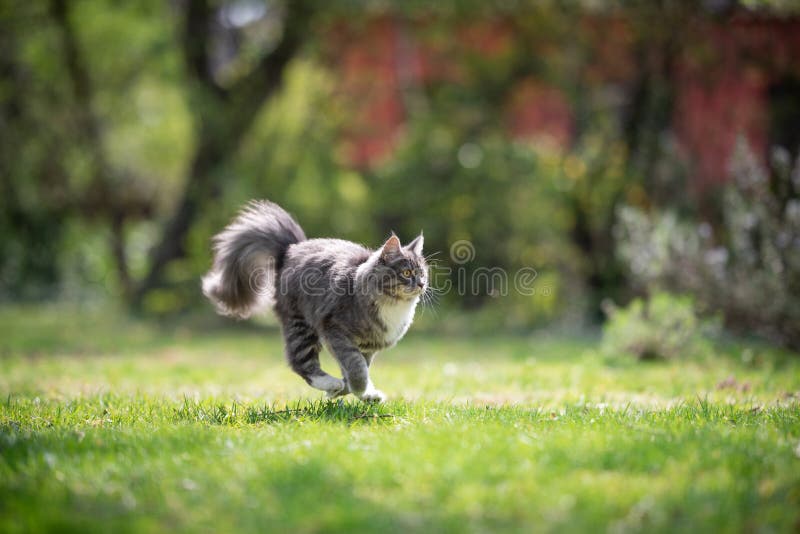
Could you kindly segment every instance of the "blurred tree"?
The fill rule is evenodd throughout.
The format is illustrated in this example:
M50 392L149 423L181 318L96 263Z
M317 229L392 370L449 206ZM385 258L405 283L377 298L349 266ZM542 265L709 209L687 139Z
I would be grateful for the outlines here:
M707 222L680 219L673 211L647 213L633 208L620 209L618 251L628 266L634 280L643 289L650 292L666 289L693 294L703 312L722 314L727 326L742 333L758 333L770 340L796 350L800 349L800 157L793 161L787 149L775 148L770 167L766 169L754 155L745 141L741 140L731 169L732 181L724 190L723 224L716 230Z
M621 285L622 274L612 253L614 209L634 180L622 127L614 122L615 113L600 98L604 85L591 77L593 39L573 29L584 13L579 5L533 1L509 6L484 4L439 11L422 25L400 24L401 31L414 31L413 40L426 47L433 74L410 76L401 87L407 122L397 151L366 174L377 199L373 216L384 232L394 229L406 234L425 228L431 250L445 250L456 240L469 239L476 248L477 258L463 269L501 267L510 270L534 266L544 275L552 274L560 290L548 297L517 302L527 323L551 313L573 308L588 309L599 316L601 296ZM551 120L528 132L519 116L526 105ZM491 301L491 290L461 297L468 306L477 307ZM536 101L549 94L565 94L569 100L565 105L556 100Z
M229 164L259 111L280 87L286 67L299 49L308 30L311 13L304 2L292 1L283 6L270 5L270 23L275 25L274 18L281 21L271 31L272 39L259 38L255 44L236 34L236 25L248 17L257 16L263 4L240 2L233 6L197 0L175 4L179 29L178 41L184 65L178 72L187 95L195 136L183 188L151 251L147 268L141 279L132 279L126 254L125 231L126 219L153 212L154 200L148 191L134 187L119 187L126 182L125 170L114 165L108 153L109 133L97 111L99 103L92 70L97 69L83 49L78 24L85 22L74 13L83 7L65 0L49 0L49 14L56 26L72 106L69 111L72 117L74 130L83 148L89 183L73 207L87 217L99 217L106 220L111 230L111 248L120 285L125 296L134 307L139 307L144 297L161 282L164 269L173 260L184 255L187 235L205 202L220 193L223 167ZM239 45L224 58L212 57L212 51L219 48L217 41L234 37L239 39ZM25 88L17 87L9 92L13 95L25 95ZM12 99L5 101L12 117L15 104ZM162 52L157 46L150 53L157 54Z
M61 221L70 208L68 176L60 163L66 151L59 141L66 130L62 121L54 121L47 127L49 117L57 115L58 101L62 95L61 86L46 83L51 81L49 65L45 63L43 76L33 76L22 57L31 48L21 37L15 18L4 5L0 13L0 289L6 298L48 298L55 289L59 268L57 260L63 235Z
M128 266L125 247L124 226L126 219L151 212L150 200L142 195L116 195L112 185L122 181L119 171L110 162L106 152L101 123L94 110L95 92L87 65L65 0L51 0L49 6L51 15L60 30L60 42L72 97L75 105L72 109L76 133L81 139L81 144L87 155L90 178L80 207L84 216L99 216L107 221L111 230L111 241L110 246L117 270L118 279L124 295L130 296L133 288Z
M688 175L678 161L673 121L682 108L678 75L703 78L680 70L689 51L700 58L697 69L716 60L704 57L703 30L726 18L737 2L483 2L447 0L427 5L399 1L307 2L274 0L120 1L112 0L6 0L0 12L0 298L91 293L121 295L135 308L153 311L183 310L200 298L196 281L208 263L209 239L246 199L264 195L294 211L309 235L336 235L374 244L393 229L406 238L425 228L427 250L446 252L455 240L470 239L477 253L466 269L534 267L554 287L550 299L515 298L500 302L489 288L457 300L466 307L502 310L496 315L522 326L563 311L568 305L596 320L603 296L625 297L629 286L613 250L616 206L623 201L636 206L667 205L690 211L696 203L681 180ZM790 71L785 81L771 85L775 137L790 140L796 87ZM704 138L692 144L705 151Z
M307 30L309 12L303 2L295 1L288 3L280 40L245 72L227 84L219 83L213 73L209 55L213 11L206 0L194 0L184 5L184 25L181 41L190 90L197 137L185 188L174 214L167 222L152 254L148 272L132 295L134 305L139 305L144 295L158 284L164 268L169 262L182 254L186 235L205 199L218 193L219 185L217 171L235 151L262 105L279 87L287 64L297 51Z

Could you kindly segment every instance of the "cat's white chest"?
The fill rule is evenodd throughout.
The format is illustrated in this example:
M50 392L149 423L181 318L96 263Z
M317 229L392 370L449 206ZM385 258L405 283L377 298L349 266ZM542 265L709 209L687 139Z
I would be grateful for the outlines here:
M379 307L379 313L381 321L386 328L386 332L384 341L390 346L395 344L398 340L402 338L410 326L413 320L415 309L419 299L417 298L407 301L395 301L383 303Z

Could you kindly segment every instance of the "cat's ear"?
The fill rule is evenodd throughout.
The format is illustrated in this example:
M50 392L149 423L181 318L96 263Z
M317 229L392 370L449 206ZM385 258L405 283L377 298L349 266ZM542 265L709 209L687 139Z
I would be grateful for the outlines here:
M396 254L400 252L401 245L400 241L393 231L392 234L384 244L382 248L382 257L387 257Z
M422 254L422 252L424 241L424 237L422 231L418 236L408 244L405 247L406 249L411 251L418 256Z

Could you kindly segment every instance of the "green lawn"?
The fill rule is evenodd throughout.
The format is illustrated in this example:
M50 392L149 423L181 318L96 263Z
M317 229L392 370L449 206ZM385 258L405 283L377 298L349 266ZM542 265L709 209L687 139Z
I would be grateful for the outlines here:
M800 526L800 358L757 346L730 346L703 362L641 363L605 360L594 351L598 340L586 338L523 337L463 338L413 334L377 359L372 377L391 399L385 406L367 406L351 400L328 402L284 367L280 339L272 327L221 328L214 318L161 325L127 319L111 312L53 308L6 308L0 313L0 529L7 532L52 531L354 532L623 531L796 531Z

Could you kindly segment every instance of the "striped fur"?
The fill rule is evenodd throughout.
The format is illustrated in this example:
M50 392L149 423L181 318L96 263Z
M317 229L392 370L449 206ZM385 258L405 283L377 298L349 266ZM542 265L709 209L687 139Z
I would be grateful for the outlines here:
M427 268L422 254L422 235L404 248L393 234L378 250L370 250L354 243L336 239L307 239L298 224L280 207L267 201L251 202L229 226L215 238L215 256L213 268L203 280L203 291L215 304L220 313L243 318L270 302L280 320L286 347L286 357L290 367L311 386L326 391L330 398L351 392L366 401L381 401L385 396L373 386L369 376L369 367L376 353L395 344L410 326L417 300L427 287ZM319 352L324 344L339 364L344 379L334 378L320 368Z

